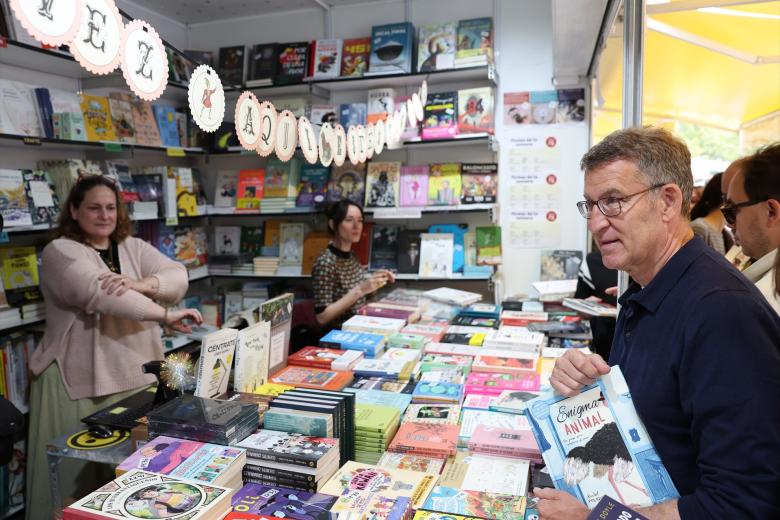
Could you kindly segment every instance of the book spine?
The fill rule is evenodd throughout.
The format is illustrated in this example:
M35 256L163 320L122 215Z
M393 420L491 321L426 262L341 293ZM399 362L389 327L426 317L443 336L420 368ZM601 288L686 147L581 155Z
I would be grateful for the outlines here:
M254 475L245 471L242 475L244 483L255 483L268 486L279 487L283 487L300 490L308 492L316 493L317 489L316 483L306 484L286 479L278 478L266 478Z
M247 451L247 457L265 461L288 464L307 467L316 468L318 460L306 460L284 454L264 452L259 451L248 448Z
M259 466L250 463L246 463L243 470L245 475L247 474L255 476L257 478L281 478L301 482L303 486L315 481L315 476L310 474L300 473L271 467Z

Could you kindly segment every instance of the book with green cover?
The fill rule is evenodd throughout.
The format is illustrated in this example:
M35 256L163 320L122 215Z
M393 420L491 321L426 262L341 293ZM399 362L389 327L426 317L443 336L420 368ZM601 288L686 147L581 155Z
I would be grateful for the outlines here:
M501 243L501 228L497 226L492 226L488 227L476 227L477 265L500 265L502 256Z
M365 404L357 403L355 409L355 429L358 431L362 430L369 431L383 432L389 430L400 418L400 414L398 409L393 407L373 404Z
M325 413L319 413L296 410L275 408L271 407L264 415L264 428L277 431L281 431L319 437L333 437L333 422L331 416Z

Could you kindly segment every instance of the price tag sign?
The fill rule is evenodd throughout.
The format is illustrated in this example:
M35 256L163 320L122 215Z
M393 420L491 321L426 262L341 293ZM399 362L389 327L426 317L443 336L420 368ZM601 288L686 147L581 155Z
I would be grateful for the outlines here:
M178 217L179 216L175 216L173 217L167 217L165 223L166 221L166 226L177 226L179 222Z
M166 153L168 157L184 157L186 156L186 152L183 148L169 147L166 149Z
M40 146L43 144L42 143L39 137L29 136L27 136L22 138L22 140L25 145L36 146Z
M122 144L120 143L108 142L104 142L104 150L108 152L117 153L121 152L122 150Z

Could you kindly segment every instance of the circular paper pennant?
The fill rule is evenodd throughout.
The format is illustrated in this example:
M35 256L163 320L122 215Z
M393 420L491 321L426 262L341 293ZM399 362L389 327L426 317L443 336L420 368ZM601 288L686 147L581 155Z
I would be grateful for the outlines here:
M270 101L265 101L260 104L259 112L260 128L259 140L256 149L258 154L263 157L267 157L274 151L276 144L276 137L278 122L278 116L274 106Z
M358 133L356 127L352 126L349 126L346 137L347 141L346 146L347 150L347 154L351 163L355 165L359 164L359 156L357 140L357 135Z
M400 116L399 118L400 122L400 131L402 135L404 131L408 124L408 117L407 106L404 102L401 107L400 111L398 112Z
M281 112L277 121L277 129L275 149L276 154L279 159L284 162L288 161L294 154L297 144L297 127L296 118L290 110L285 110Z
M406 119L406 115L400 111L396 110L394 114L394 120L395 122L393 131L393 135L394 141L400 141L405 125ZM405 106L401 108L405 110Z
M370 159L373 157L375 148L375 139L376 137L374 124L368 124L365 130L366 137L365 144L365 153L366 159Z
M384 148L386 136L385 135L385 122L380 120L375 123L374 132L375 140L374 149L374 154L377 155L381 154Z
M124 78L133 92L141 98L148 101L153 101L159 98L167 86L168 76L168 59L162 42L156 30L149 24L141 20L134 20L126 25L122 33L120 48L120 64Z
M257 148L261 135L260 104L255 95L248 91L244 91L237 101L236 106L234 119L237 136L242 146L247 150L254 150Z
M423 80L419 90L419 97L422 105L425 106L427 103L427 97L428 93L427 82L426 80Z
M225 104L225 97L223 88L218 74L209 65L199 65L194 71L189 81L188 92L189 106L193 119L200 128L207 132L215 132L220 126L224 118Z
M347 153L347 143L346 134L343 126L339 124L334 124L334 134L332 147L333 149L333 163L337 166L342 166L345 161Z
M406 113L408 121L408 127L415 127L417 123L414 107L411 97L406 102L404 106L406 110Z
M417 93L414 93L411 99L414 111L415 118L419 121L423 121L424 117L424 105L425 103L420 96L417 95Z
M395 123L393 114L388 112L386 119L384 120L385 130L385 142L389 147L393 140L393 131Z
M322 124L318 140L318 150L320 163L327 168L333 161L333 152L334 132L330 123L326 122Z
M318 159L318 143L312 126L309 120L305 116L298 119L298 139L305 159L311 164L315 164Z
M362 125L358 125L356 128L356 147L358 159L359 163L364 163L367 159L367 137L366 128Z
M108 74L116 69L120 61L120 50L121 38L124 26L121 16L113 0L83 0L83 12L79 30L76 36L70 45L70 50L80 65L90 72L100 75Z
M77 34L84 13L83 0L40 0L36 1L30 0L11 0L10 5L21 24L33 38L47 45L56 46L70 44Z

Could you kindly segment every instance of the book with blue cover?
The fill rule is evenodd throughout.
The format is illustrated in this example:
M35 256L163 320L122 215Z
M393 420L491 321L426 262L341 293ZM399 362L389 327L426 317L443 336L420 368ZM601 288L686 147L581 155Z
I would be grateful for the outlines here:
M413 53L414 27L409 21L391 24L372 26L371 54L369 62L369 73L411 73L413 68Z
M439 381L437 382L421 382L417 384L412 394L413 403L438 403L442 402L460 404L463 393L463 385L450 382Z
M349 126L366 125L367 121L367 103L349 103L349 104L340 104L340 114L339 121L346 131L349 127Z
M286 409L275 408L271 407L265 412L264 417L263 427L272 430L318 437L333 437L333 422L326 413L296 412Z
M319 163L315 164L307 164L302 165L301 174L296 203L296 207L311 207L322 204L325 200L330 173L330 168Z
M172 107L155 103L152 107L160 134L162 145L166 147L177 147L181 146L176 118L176 112Z
M528 419L555 487L571 494L592 509L605 495L616 496L620 502L643 507L679 497L677 490L634 407L627 384L619 366L613 366L609 374L602 376L597 384L586 386L578 396L568 398L560 395L547 393L526 403Z
M465 261L465 250L464 246L465 240L465 235L468 230L468 225L464 224L438 224L429 226L428 233L451 233L453 237L453 253L452 272L462 272Z
M334 348L344 350L355 350L362 351L368 357L375 357L381 353L385 344L385 335L344 331L335 329L320 339L320 346L330 348Z

